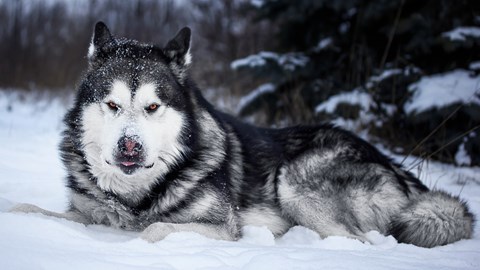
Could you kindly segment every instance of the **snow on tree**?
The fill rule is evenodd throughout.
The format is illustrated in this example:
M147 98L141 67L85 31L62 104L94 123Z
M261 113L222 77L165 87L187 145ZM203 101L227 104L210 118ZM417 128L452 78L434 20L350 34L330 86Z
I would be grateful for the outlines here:
M286 0L262 1L257 0L250 3L260 21L270 21L275 26L274 52L261 52L233 62L231 67L240 73L248 74L259 84L269 86L269 90L244 98L238 110L242 117L262 113L266 115L264 124L312 123L340 118L360 119L360 128L369 130L370 134L402 147L406 154L414 148L414 154L430 156L445 161L454 162L459 148L471 157L470 165L480 165L480 137L474 132L480 124L480 104L471 100L477 100L480 94L479 72L480 52L480 2L472 0L457 2L442 0L417 1L411 0L383 0L371 1L341 0L337 1L317 0L290 1ZM440 86L423 90L422 85L428 82L434 83L436 77L444 83ZM366 95L373 100L366 111L364 104ZM345 102L341 97L355 97L360 100ZM337 100L334 109L323 110L326 105L332 106L332 100ZM411 109L422 103L422 110ZM426 138L422 145L417 145Z

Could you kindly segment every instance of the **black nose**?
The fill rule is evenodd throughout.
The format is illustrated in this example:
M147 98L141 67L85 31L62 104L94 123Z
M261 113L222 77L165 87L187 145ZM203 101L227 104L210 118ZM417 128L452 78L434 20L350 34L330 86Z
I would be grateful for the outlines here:
M121 154L124 156L132 157L137 156L142 152L142 144L135 137L123 136L118 142L118 148Z

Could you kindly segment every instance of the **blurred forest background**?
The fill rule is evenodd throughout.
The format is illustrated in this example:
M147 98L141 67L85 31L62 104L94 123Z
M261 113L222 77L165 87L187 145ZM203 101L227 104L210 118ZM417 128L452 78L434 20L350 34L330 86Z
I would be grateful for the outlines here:
M209 100L221 108L259 125L280 127L295 124L311 124L330 120L355 132L368 134L369 140L383 144L399 154L411 154L466 166L480 166L480 0L373 0L296 0L227 0L223 1L207 0L120 1L110 0L20 0L16 1L0 0L0 91L13 91L25 93L47 92L53 96L68 96L75 92L75 86L87 64L86 54L94 23L100 19L107 24L114 35L163 44L186 24L193 29L192 51L193 59L192 75Z

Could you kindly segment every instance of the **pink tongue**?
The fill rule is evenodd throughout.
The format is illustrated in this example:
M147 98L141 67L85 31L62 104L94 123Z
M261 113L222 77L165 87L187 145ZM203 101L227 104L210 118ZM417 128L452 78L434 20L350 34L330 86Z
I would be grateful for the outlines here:
M128 166L126 167L131 166L132 166L136 164L135 162L131 162L125 161L120 163L124 166Z

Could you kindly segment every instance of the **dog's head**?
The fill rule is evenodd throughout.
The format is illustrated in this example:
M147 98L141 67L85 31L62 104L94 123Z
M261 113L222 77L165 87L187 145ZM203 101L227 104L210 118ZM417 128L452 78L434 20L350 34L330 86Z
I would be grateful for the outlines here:
M107 190L116 189L112 186L120 183L140 185L147 185L163 174L180 159L186 150L184 141L189 135L188 92L184 86L187 70L190 63L190 28L184 28L163 47L141 43L136 41L113 37L104 23L100 22L96 24L88 54L89 67L80 86L76 103L79 118L71 121L79 121L80 139L83 151L92 173L98 180L100 185Z

